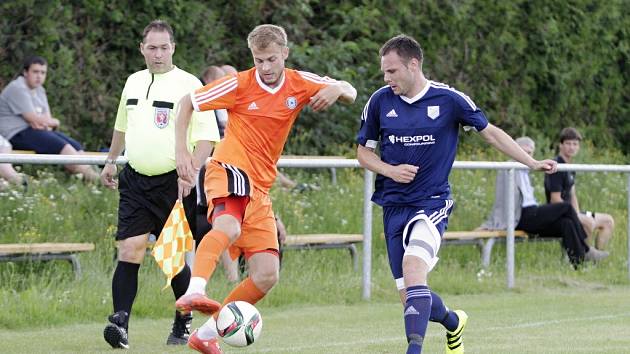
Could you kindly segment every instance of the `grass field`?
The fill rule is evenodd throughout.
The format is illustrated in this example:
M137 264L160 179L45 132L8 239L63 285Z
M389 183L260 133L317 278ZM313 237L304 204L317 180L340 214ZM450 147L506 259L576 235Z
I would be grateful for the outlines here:
M466 353L538 353L630 353L630 309L627 300L630 287L614 287L604 289L588 289L567 291L562 289L526 291L519 293L501 292L495 294L444 296L448 303L466 310L470 317L465 336ZM352 305L292 306L271 307L259 306L263 316L263 330L259 341L249 348L239 349L223 346L226 353L302 353L306 354L337 353L402 353L406 349L400 304L392 302L361 302ZM113 353L102 337L103 322L84 322L72 325L32 330L27 329L0 331L0 341L3 353ZM169 353L186 352L188 349L167 347L163 344L172 320L166 319L135 319L130 330L131 353ZM444 344L444 331L440 325L430 324L425 343L425 353L442 353ZM200 316L193 321L197 327L204 319Z
M620 174L580 173L580 204L589 209L610 212L616 219L616 230L609 248L611 256L597 265L589 264L574 272L564 259L558 242L526 242L516 244L516 287L508 292L505 287L505 248L502 243L495 246L490 267L482 271L478 249L469 245L447 245L440 250L440 261L431 274L430 285L452 307L462 307L470 313L471 320L466 339L467 353L630 353L630 307L627 302L630 286L627 270L627 247L626 176ZM111 352L102 338L102 330L112 309L111 290L117 199L117 193L67 177L60 169L26 167L32 178L27 194L19 190L0 191L0 242L93 242L96 251L81 255L83 279L76 281L67 262L0 262L0 352L43 353ZM279 284L259 305L265 321L262 340L251 348L226 351L232 353L399 353L405 351L401 309L389 269L382 232L381 209L374 207L371 302L361 300L361 272L354 272L346 250L290 251L285 253ZM308 190L300 193L272 190L275 211L281 215L290 233L361 233L363 172L356 170L338 170L338 185L331 184L328 170L314 171L286 170L294 179L320 186L320 190ZM168 348L162 345L168 333L174 302L171 290L161 291L165 278L148 256L140 269L139 292L134 304L131 325L132 352L181 352L182 348ZM469 230L479 225L488 214L494 195L494 171L453 170L451 180L456 207L449 221L449 230ZM209 295L221 300L232 287L219 270L210 282ZM434 325L428 332L426 353L443 352L443 330ZM608 151L596 156L586 149L585 160L602 163L628 163L619 155ZM498 156L472 151L458 158L462 160L499 160ZM532 174L538 200L544 201L541 174Z

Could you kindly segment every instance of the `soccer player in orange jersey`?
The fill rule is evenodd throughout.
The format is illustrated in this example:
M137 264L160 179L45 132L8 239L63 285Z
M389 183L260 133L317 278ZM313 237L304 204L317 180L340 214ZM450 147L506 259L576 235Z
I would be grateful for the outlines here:
M275 221L268 193L276 176L276 166L291 128L300 111L308 104L315 111L325 110L337 101L352 103L356 97L356 90L348 83L310 73L284 68L289 51L286 34L282 27L267 24L258 26L246 38L256 67L215 81L182 98L176 126L176 162L180 180L193 184L198 169L186 148L186 132L192 112L220 109L228 109L229 117L224 140L217 146L212 159L206 166L205 189L207 200L213 202L208 216L214 228L204 238L197 249L191 281L187 293L176 302L176 307L183 312L194 310L211 315L217 313L222 304L205 297L206 283L216 268L217 259L226 248L234 258L243 252L249 265L249 275L224 299L223 303L240 300L254 304L265 296L278 281L279 273L278 246ZM204 353L222 353L217 342L216 327L213 318L190 337L189 346Z

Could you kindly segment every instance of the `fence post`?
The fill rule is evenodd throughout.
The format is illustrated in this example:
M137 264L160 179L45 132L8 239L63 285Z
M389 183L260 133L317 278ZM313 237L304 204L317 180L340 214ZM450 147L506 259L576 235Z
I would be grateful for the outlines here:
M371 296L371 271L372 249L372 221L373 217L372 210L372 204L371 200L373 184L373 172L367 169L364 169L364 183L363 218L363 279L362 296L364 300L369 300Z
M508 289L512 289L514 287L515 277L514 273L515 249L514 251L515 243L514 236L515 222L514 218L515 208L514 192L515 184L514 182L515 178L515 168L508 169L508 187L506 199L507 201L507 227L506 250L507 285Z
M627 236L628 254L627 261L628 279L630 279L630 173L628 173L627 176L627 218L628 216L627 225Z

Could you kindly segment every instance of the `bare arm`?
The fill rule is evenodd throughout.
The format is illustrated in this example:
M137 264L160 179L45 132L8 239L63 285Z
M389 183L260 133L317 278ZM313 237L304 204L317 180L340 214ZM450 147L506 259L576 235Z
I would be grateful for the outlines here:
M200 169L207 159L211 154L213 150L214 142L203 140L196 142L195 148L193 154L193 166L196 170Z
M558 164L553 160L547 160L539 161L534 159L530 156L507 134L501 129L489 123L487 127L480 132L480 134L484 139L487 142L502 152L515 160L524 164L532 169L544 171L547 173L555 173Z
M26 121L33 129L40 130L46 130L50 127L51 128L58 126L58 120L56 125L55 121L48 117L43 115L38 114L34 112L26 112L21 115Z
M109 152L107 156L107 161L112 161L116 159L122 152L124 148L125 137L125 133L117 130L114 130L110 147ZM105 166L101 172L101 181L106 188L115 189L117 186L117 180L116 182L115 177L117 170L116 165L111 163L106 162Z
M317 94L311 98L310 104L313 110L317 112L322 111L328 108L338 100L344 103L350 104L354 102L357 94L356 90L352 85L345 81L340 81L326 86L319 90Z
M410 183L415 177L418 170L418 166L403 164L395 166L383 162L373 149L360 145L358 145L357 152L357 158L361 166L386 177L390 178L399 183Z
M341 92L339 99L342 103L350 104L354 103L357 95L357 91L356 90L351 84L345 81L340 81L338 84L340 88Z
M550 195L550 203L560 203L564 202L561 196L561 192L551 192Z
M575 185L573 185L571 189L571 204L575 210L575 211L579 213L580 212L579 205L576 193Z
M177 113L175 131L175 147L177 171L180 178L193 185L194 185L195 175L195 168L193 165L193 158L188 149L187 134L193 111L193 107L190 95L187 94L181 98L178 105L179 109Z
M182 178L178 178L178 199L182 200L182 199L190 194L190 192L197 182L197 175L202 165L210 155L213 149L214 144L210 141L203 140L201 141L197 141L192 156L192 166L194 171L194 175L192 180L187 180Z

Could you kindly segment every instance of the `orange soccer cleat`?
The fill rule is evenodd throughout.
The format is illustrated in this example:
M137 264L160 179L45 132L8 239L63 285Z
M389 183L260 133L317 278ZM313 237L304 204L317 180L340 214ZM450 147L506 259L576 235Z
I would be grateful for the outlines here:
M214 300L207 298L205 295L197 293L193 293L191 294L183 295L176 301L175 305L178 311L185 314L190 312L194 310L209 316L213 315L216 312L221 308L221 304Z
M188 342L188 346L192 349L205 354L223 354L223 352L219 345L217 338L213 338L206 340L199 338L197 334L197 329L190 336Z

